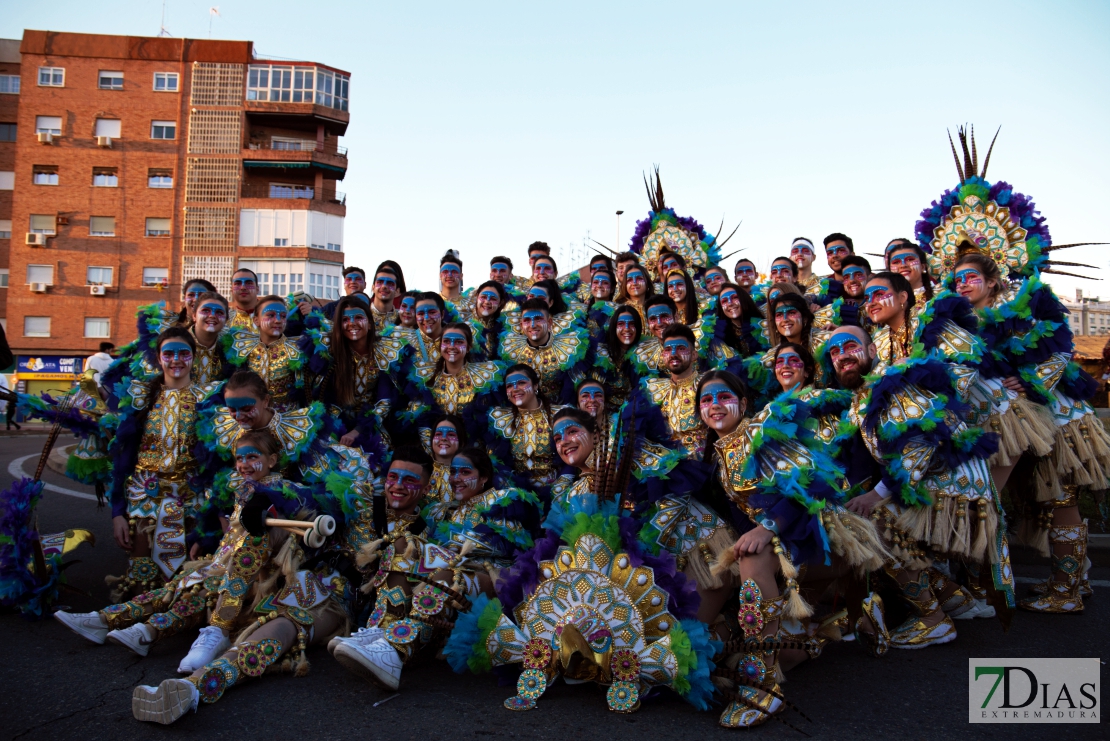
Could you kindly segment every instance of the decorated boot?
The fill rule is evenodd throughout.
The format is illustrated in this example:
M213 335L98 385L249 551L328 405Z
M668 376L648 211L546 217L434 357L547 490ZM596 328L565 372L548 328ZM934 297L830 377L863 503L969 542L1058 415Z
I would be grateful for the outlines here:
M1087 549L1088 529L1086 523L1077 526L1067 527L1053 527L1048 534L1053 551L1052 560L1053 575L1046 584L1044 594L1027 598L1020 602L1020 607L1029 611L1052 613L1075 613L1082 612L1084 606L1080 592L1081 572L1087 562L1086 553ZM1056 573L1062 573L1065 579L1059 580L1054 578Z
M891 633L890 643L893 648L904 649L918 649L950 642L956 639L956 630L951 618L944 614L938 601L931 588L928 570L922 570L917 580L912 580L902 585L903 596L917 615L909 618ZM941 620L932 626L927 623L930 618L939 614L943 616ZM891 574L891 566L885 569Z

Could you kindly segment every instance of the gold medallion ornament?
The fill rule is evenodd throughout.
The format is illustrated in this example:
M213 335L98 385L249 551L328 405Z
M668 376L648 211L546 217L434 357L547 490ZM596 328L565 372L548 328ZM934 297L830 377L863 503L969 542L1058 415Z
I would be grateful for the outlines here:
M929 262L930 274L939 281L953 272L957 261L964 253L973 252L990 257L1002 270L1003 274L1018 274L1023 272L1028 261L1028 254L1026 242L1027 231L1011 217L1010 210L993 201L981 198L977 195L965 195L961 204L954 205L935 230Z

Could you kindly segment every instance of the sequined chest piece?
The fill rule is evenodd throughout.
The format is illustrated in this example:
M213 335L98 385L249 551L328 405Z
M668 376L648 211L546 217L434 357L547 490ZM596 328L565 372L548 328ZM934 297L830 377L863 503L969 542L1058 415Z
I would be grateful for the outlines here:
M259 343L251 352L248 365L265 380L272 395L271 404L280 411L288 408L291 402L291 395L296 384L296 372L292 366L299 353L297 347L286 339L282 339L268 346Z
M138 468L170 474L180 472L194 463L192 451L196 443L195 433L196 419L196 398L191 388L177 390L163 389L153 404L146 422L138 456Z
M551 443L551 427L546 414L542 408L531 411L519 410L519 418L512 439L512 449L517 468L528 471L533 477L546 475L553 472L553 459Z
M652 400L661 407L674 441L681 444L694 459L700 459L704 451L708 432L699 417L695 397L699 376L695 374L688 379L675 383L668 379L654 379L651 388Z
M442 372L437 377L432 392L434 399L444 412L454 414L473 401L475 394L473 382L468 371L464 368L460 373L450 376Z

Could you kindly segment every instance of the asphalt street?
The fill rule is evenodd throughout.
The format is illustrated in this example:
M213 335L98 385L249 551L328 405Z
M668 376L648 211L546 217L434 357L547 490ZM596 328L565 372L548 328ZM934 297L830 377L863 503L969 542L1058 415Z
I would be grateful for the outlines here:
M455 675L445 663L429 657L405 669L400 693L384 693L343 670L322 647L310 651L311 671L307 677L269 676L235 687L215 705L203 705L171 727L142 724L131 717L131 691L138 684L155 684L171 676L195 635L180 635L156 645L145 659L119 646L95 646L51 619L32 621L7 611L0 615L0 737L15 739L72 739L118 741L179 738L240 739L284 738L349 739L528 738L585 741L616 738L723 739L741 733L717 727L717 712L698 712L674 696L653 699L632 716L609 713L600 687L557 684L542 697L536 710L520 714L503 709L502 700L515 694L513 687L499 686L492 676ZM895 651L881 659L870 658L855 643L834 644L818 659L794 669L784 687L786 697L812 720L786 714L799 731L773 721L749 734L768 739L815 737L823 739L1055 739L1106 738L1103 725L968 725L968 657L1100 657L1105 665L1110 644L1110 588L1097 586L1082 615L1048 616L1019 612L1007 634L996 620L957 621L959 636L954 643L918 651ZM79 612L97 609L109 603L103 575L122 573L126 557L112 542L109 511L97 509L91 489L48 471L44 477L48 485L38 512L42 532L57 532L74 526L95 532L96 547L83 546L68 558L81 561L66 572L71 584L86 594L64 594L62 602ZM0 437L0 487L9 486L15 468L32 474L45 436ZM1018 577L1045 577L1047 563L1018 550L1014 567ZM1110 550L1092 550L1092 580L1110 580Z

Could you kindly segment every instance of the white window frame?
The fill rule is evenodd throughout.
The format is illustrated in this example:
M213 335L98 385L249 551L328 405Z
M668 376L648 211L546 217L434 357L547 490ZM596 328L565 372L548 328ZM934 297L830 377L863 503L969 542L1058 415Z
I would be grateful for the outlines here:
M163 141L176 141L176 131L177 125L176 121L162 120L152 120L151 124L150 137L152 140ZM160 128L165 129L172 128L173 136L168 137L160 136L155 136L156 128Z
M153 91L158 92L179 92L180 88L180 77L178 72L155 72L153 76ZM160 89L158 85L160 76L166 84ZM171 79L173 83L172 89L168 84Z
M94 168L92 183L93 187L113 188L118 187L118 179L119 181L118 171L113 168ZM115 182L111 184L97 183L97 178L110 178L114 178ZM96 172L96 169L114 170L110 172Z
M0 75L0 94L9 94L16 95L20 94L21 79L19 75Z
M30 285L33 283L44 283L49 286L54 286L55 265L51 264L29 264L25 267L27 268L26 277L27 277L26 284ZM49 270L49 277L45 280L32 280L32 269Z
M47 316L25 316L23 334L24 337L34 337L47 338L51 337L51 317ZM28 323L32 320L45 320L45 332L28 332Z
M85 317L84 324L84 338L91 338L105 339L111 337L111 321L109 317ZM103 323L104 327L103 334L90 334L89 322Z
M295 294L304 291L304 284L303 273L292 273L292 272L288 274L289 276L289 293Z
M87 267L86 278L86 285L100 285L109 286L113 285L114 272L114 268L109 266L99 266L89 265ZM93 280L91 272L92 270L103 271L107 271L107 281L101 281ZM100 277L104 277L102 274Z
M172 219L168 217L146 217L145 224L145 229L144 233L146 237L161 238L170 237L172 233ZM151 230L151 220L165 220L170 228L165 230Z
M89 237L112 237L116 236L116 216L90 216L89 231ZM109 232L101 230L97 231L93 231L93 219L99 219L112 219L112 230Z
M36 134L41 133L49 133L55 136L61 136L63 131L64 123L63 118L59 116L36 116L35 128ZM39 124L42 119L56 119L58 123L58 128L47 128Z
M173 174L165 175L151 175L148 171L148 188L161 189L173 189ZM169 178L169 184L163 184L153 185L151 182L153 178Z
M56 168L46 168L40 169L33 166L32 180L33 184L47 186L58 186L58 172ZM46 182L40 182L39 177L44 175ZM50 182L52 176L53 182Z
M29 232L34 233L48 235L52 236L56 234L56 220L57 218L55 214L29 214ZM49 229L35 228L33 225L35 216L50 218L51 226Z
M115 90L122 91L124 88L124 72L113 70L99 70L97 79L98 89L105 90ZM108 85L104 84L106 80L110 81ZM118 86L114 81L118 80Z
M144 267L142 270L142 287L155 287L168 285L169 272L169 268L151 267ZM163 274L161 277L148 276L148 271L158 271Z
M55 87L65 87L65 68L61 67L53 67L43 66L38 68L38 86ZM45 72L49 77L45 83L43 78Z

